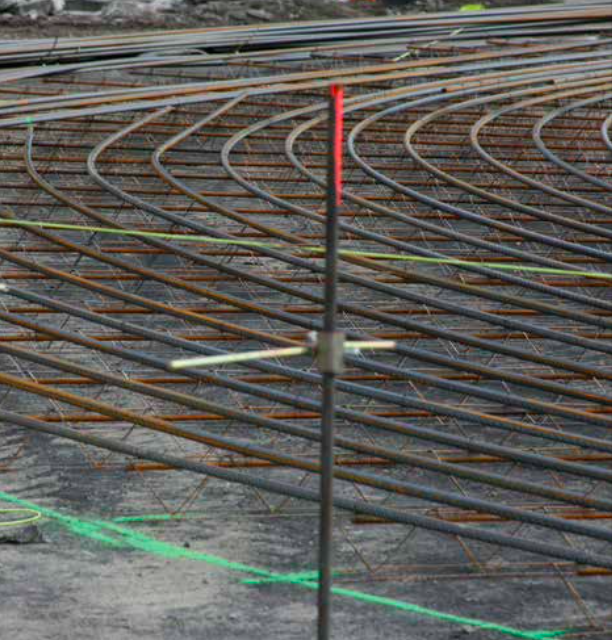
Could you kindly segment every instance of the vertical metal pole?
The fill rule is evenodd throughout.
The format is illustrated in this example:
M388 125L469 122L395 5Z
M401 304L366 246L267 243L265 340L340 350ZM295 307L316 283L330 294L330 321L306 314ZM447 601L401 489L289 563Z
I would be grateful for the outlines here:
M343 351L342 336L336 336L338 249L338 209L340 194L342 140L341 136L342 102L342 87L332 86L330 96L327 181L326 250L323 334L319 338L319 365L322 372L322 385L321 451L319 557L318 622L318 640L330 640L333 549L333 512L334 430L336 379L341 359L338 348Z

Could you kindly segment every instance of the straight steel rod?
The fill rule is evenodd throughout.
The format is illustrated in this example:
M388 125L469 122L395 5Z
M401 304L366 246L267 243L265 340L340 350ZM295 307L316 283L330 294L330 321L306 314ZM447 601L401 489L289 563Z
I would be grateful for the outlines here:
M323 330L326 341L326 354L319 354L320 361L328 360L322 370L322 400L320 465L321 469L320 484L321 501L320 505L318 619L318 640L329 640L331 633L331 602L333 555L333 490L334 468L334 429L336 394L336 377L335 362L330 363L329 360L335 360L335 353L328 353L337 349L336 337L338 298L338 247L339 237L338 210L340 194L338 190L340 175L339 157L342 153L341 140L338 139L338 132L341 126L343 89L339 86L332 86L329 101L328 144L326 239L325 277ZM343 348L341 344L339 357L343 359Z

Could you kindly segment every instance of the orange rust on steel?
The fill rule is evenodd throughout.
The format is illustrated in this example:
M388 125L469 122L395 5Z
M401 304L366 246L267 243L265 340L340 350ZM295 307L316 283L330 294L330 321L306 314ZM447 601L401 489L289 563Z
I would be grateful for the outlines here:
M0 383L20 390L82 408L91 410L116 419L120 421L129 423L210 446L248 455L253 454L248 446L231 446L223 443L213 436L205 436L183 430L162 419L119 408L96 400L76 395L8 374L0 372ZM283 463L284 457L279 455L270 454L270 460ZM310 469L314 471L315 465L309 465Z
M279 375L243 375L236 378L241 381L259 384L286 384L290 382L291 378ZM354 382L385 382L395 379L391 376L383 374L355 374L348 371L343 376L343 380ZM154 384L177 384L194 385L192 378L167 377L136 377L135 381ZM68 385L72 384L85 385L96 384L92 381L76 378L37 377L42 383L46 380L48 384ZM571 374L562 375L546 374L531 374L537 377L547 380L557 380L572 381L589 379L585 376L579 376ZM483 377L469 374L458 374L439 372L438 376L443 379L469 381L480 381ZM47 336L32 336L30 342L61 342L60 339ZM397 413L406 416L422 416L429 414L423 411L403 411ZM87 338L101 342L113 340L108 336L100 336L86 335ZM0 338L0 342L28 342L28 339ZM595 409L594 412L608 412L608 409ZM114 339L123 341L124 337L115 337Z
M377 153L365 154L366 157L383 158L391 158L396 159L396 155L377 150ZM117 145L116 151L128 151L132 152L147 151L147 149L140 147L131 147L123 145ZM531 153L524 153L522 149L521 152L524 160L542 160L535 152ZM83 148L84 145L75 142L63 141L62 148ZM263 156L278 156L274 152L264 149L258 149L257 154ZM56 150L56 145L41 141L36 144L42 148L48 148ZM309 150L309 156L317 157L319 156L324 157L324 153L314 150ZM443 156L431 156L448 161L449 157ZM167 163L172 165L183 164L176 161ZM87 188L88 190L95 190L92 188ZM80 129L78 133L83 133ZM0 141L0 146L2 146L2 141ZM25 184L21 187L26 188ZM14 146L15 142L10 145ZM84 191L87 187L83 187ZM245 166L244 164L238 166ZM15 186L21 186L16 184Z
M203 323L216 328L221 331L228 331L260 340L269 341L277 344L294 345L299 343L293 340L289 340L237 325L219 320L211 316L180 309L133 294L128 293L99 284L60 270L25 260L0 248L0 256L6 260L17 264L23 267L32 269L66 282L115 298L119 298L145 308L149 310L176 316L192 323ZM36 229L36 234L45 233Z
M96 400L75 395L8 374L0 373L0 383L31 393L75 406L96 411L139 426L224 450L277 463L285 467L290 467L319 474L319 464L306 459L277 453L267 449L249 447L234 440L230 441L226 438L219 438L210 433L194 433L180 429L157 417L151 417L109 405ZM381 476L365 475L339 467L335 469L334 476L340 479L403 495L414 496L420 491L403 484L394 483ZM134 386L134 383L123 382L121 386ZM523 511L523 517L527 517L527 512ZM438 501L438 497L428 499ZM364 449L370 448L363 445Z
M309 412L305 410L300 413L293 413L277 410L270 407L251 404L250 408L256 413L270 417L276 417L288 420L317 420L321 415L317 412ZM368 405L364 405L369 407L369 411L364 414L363 420L367 420L368 416L388 418L411 418L434 417L436 413L428 411L408 411L388 410L372 408ZM181 421L218 420L215 414L174 414L166 417L170 421ZM103 383L85 378L77 383L61 384L62 379L52 378L47 380L46 384L54 383L58 386L95 386ZM504 409L489 409L486 415L500 417L523 416L525 412L520 410ZM588 412L594 415L608 415L612 413L612 409L598 409ZM84 422L89 421L91 417L75 415L74 420L78 422ZM92 420L98 422L110 422L107 418L100 417ZM353 404L352 409L357 410L362 410L362 404ZM471 405L471 409L478 410L478 405ZM153 386L157 383L148 381L145 383ZM51 417L48 421L53 422L58 421ZM43 378L37 380L43 385ZM192 385L195 383L190 381Z
M459 131L456 135L458 139L448 138L441 140L435 136L427 140L428 144L441 147L462 147L464 142ZM272 140L285 141L285 135L263 134L254 134L248 137L252 140L260 140L266 142ZM522 151L524 150L524 141L523 143L517 135L517 143L496 142L496 147L500 149L516 149ZM378 143L385 145L392 145L397 144L397 138L378 137L373 139ZM604 151L606 147L602 144L594 144L591 146L584 144L580 147L586 151ZM215 131L207 131L205 135L209 138L227 138L226 133ZM317 142L324 144L325 138L312 134L308 142ZM566 150L566 144L552 144L547 145L550 149L561 150ZM370 152L367 156L379 157L379 154ZM294 182L307 182L297 176ZM225 176L219 176L215 179L226 180L230 180ZM244 129L240 125L236 125L235 129L240 130ZM538 159L537 155L534 151L532 159ZM428 134L421 134L421 138L425 138ZM224 125L224 128L232 129L232 127ZM313 155L324 155L320 153L317 154L313 152ZM588 185L581 188L587 189ZM452 132L448 136L453 135Z
M270 97L264 101L259 101L249 95L243 101L243 105L262 107L268 109L273 108L286 109L295 107L297 94L293 93L294 102L281 102ZM581 131L582 127L576 123L597 123L596 118L585 115L573 117L565 124L559 124L560 131ZM467 123L463 116L479 116L479 110L466 108L452 115L448 122L449 126ZM146 131L154 136L157 131L175 130L181 126L171 122L156 123L152 122L147 124ZM207 111L197 108L197 105L190 105L186 110L178 105L175 112L192 116L205 115ZM55 122L46 125L49 132L66 131L75 131L80 129ZM242 113L238 109L233 111L230 117L236 120L242 119L251 120L251 113ZM97 125L104 124L113 125L117 124L117 119L105 119L98 115L94 121ZM404 125L405 123L400 117L392 115L385 121L392 124ZM80 119L67 117L58 122L80 125ZM427 114L427 110L417 106L410 110L415 114ZM364 106L363 111L367 113L373 113L377 110L375 106ZM522 116L511 113L507 115L510 120L520 120ZM93 133L106 131L106 129L99 129L93 124L89 130ZM274 128L280 130L287 130L287 125L275 124ZM386 133L390 130L386 128L373 127L372 131L381 131ZM532 113L544 116L544 110L535 108ZM356 119L353 115L347 113L347 123ZM511 132L507 132L507 136L511 137L516 136ZM73 142L80 147L85 145ZM62 94L51 94L60 97ZM398 131L390 127L391 131ZM18 89L13 92L18 93Z
M470 414L498 420L518 430L525 430L533 435L551 433L551 429L531 425L493 412L486 412L471 410ZM78 365L61 360L49 355L45 355L46 360L54 362L56 367L73 372L80 373L86 377L102 380L109 379L113 376L83 368ZM156 393L173 398L180 403L195 408L200 408L208 406L206 402L197 398L163 389L156 389ZM50 335L58 335L54 329L49 327L42 328L22 320L15 320L0 310L0 317L20 326L29 327ZM71 335L71 341L77 344L103 352L109 350L104 344L95 342L78 335ZM137 388L146 394L153 391L154 387L114 377L114 384L120 387L131 388ZM374 424L377 416L373 414L360 414L359 421L365 424ZM595 415L594 412L587 412L569 408L565 410L572 415L583 416ZM15 353L24 353L22 348L5 346L2 351ZM210 380L212 378L202 373L200 380ZM597 397L592 394L584 394L593 401ZM571 434L566 433L565 438L572 439ZM434 415L427 412L422 412L426 415ZM401 426L394 429L401 431ZM342 439L338 439L339 444Z
M250 200L256 198L250 192L244 191L235 191L201 190L199 194L206 197L231 198ZM172 195L179 195L177 190L170 190L155 188L131 187L130 192L134 194L148 196L161 196L168 197ZM320 201L324 198L324 194L302 193L295 192L287 193L282 192L274 194L280 198L290 200L313 200ZM407 199L396 195L382 196L384 195L369 195L368 200L375 202L392 202L405 203ZM76 193L98 193L98 188L85 185L71 185L67 188ZM31 191L35 190L34 186L17 183L6 183L6 187L20 190ZM445 219L455 219L456 216L446 215ZM277 214L284 216L288 213L281 212ZM563 207L568 205L557 205ZM236 211L240 210L237 206Z
M194 459L205 460L207 464L215 466L233 468L278 468L282 465L270 461L245 458L228 459L224 458L218 459L212 458L207 455L186 455L185 459ZM376 466L391 466L398 465L384 460L372 459L346 459L339 456L335 461L336 466L358 467L363 466L369 467ZM123 470L130 471L175 471L175 468L159 463L135 462L120 465ZM114 469L118 466L115 462L110 464Z
M450 285L448 280L421 273L409 272L396 268L387 264L383 265L373 260L344 255L342 259L347 262L385 273L390 273L409 282L415 282L436 286L440 286L444 289L448 288L486 298L495 298L501 301L518 303L520 307L519 299L513 296L497 294L497 296L490 292L457 282ZM177 180L168 176L155 165L153 166L161 179L171 187L177 188L188 197L210 208L220 214L249 226L265 232L274 237L280 237L296 244L300 244L304 240L299 236L279 231L275 228L267 227L254 222L250 219L236 213L236 211L203 198L201 192L196 192L188 188ZM170 142L159 147L157 153L161 155L166 153L184 140L186 136L199 129L198 124L186 130L183 134L177 136ZM548 304L531 302L530 306L544 310L550 310L553 314L564 316L559 310ZM113 139L121 140L134 130L138 129L140 125L137 123L128 127ZM109 146L103 144L100 148L104 150Z
M151 312L137 307L121 307L99 306L94 308L96 312L107 315L119 315L146 314ZM48 314L53 315L61 312L43 307L39 307L34 305L25 307L11 305L7 308L14 313L31 314ZM422 315L430 317L436 315L454 315L449 312L441 310L440 311L432 310L432 311L416 309L406 309L390 312L393 314L399 315L416 316ZM488 312L494 315L501 315L527 317L532 317L540 315L540 313L523 310L490 310ZM190 306L184 308L197 313L202 312L206 313L211 311L210 306ZM612 317L612 312L602 311L597 311L593 315L604 317ZM317 311L311 311L305 310L301 313L314 313ZM588 375L584 372L577 375ZM92 306L87 309L94 310ZM220 309L220 313L225 312Z
M394 467L401 466L401 463L391 461L377 458L369 458L365 457L355 458L348 458L343 455L336 455L335 464L343 466L360 466L362 465L376 467ZM246 459L241 461L246 466L271 467L278 467L279 465L272 462L260 460ZM163 470L172 471L176 468L160 464L152 463L142 463L144 468L150 466L152 470ZM462 464L484 464L488 462L475 457L474 460L466 459ZM451 457L440 456L439 460L443 462L448 462L451 464L457 464L455 460ZM581 461L602 461L595 457L580 458ZM136 468L136 463L128 464L123 468L131 470ZM573 460L575 459L567 456L559 456L559 460ZM204 456L192 456L195 458L209 457L205 453ZM501 460L495 458L494 462L500 462ZM232 460L227 462L232 465ZM612 460L612 456L608 459Z
M163 432L179 435L179 430L169 422L151 418L134 422L133 418L135 414L129 411L117 412L113 408L109 411L104 403L87 399L82 399L69 393L7 374L0 374L0 384L4 378L7 384L60 401L67 401L75 406L95 411L108 416L133 422L142 426L153 428L157 425ZM162 388L135 382L112 374L99 372L52 356L46 355L37 357L61 369L78 373L132 391L139 392L194 408L207 409L212 406L209 402L193 396L182 394ZM337 444L356 452L367 453L390 459L408 461L406 454L401 454L372 445L367 445L338 436ZM283 430L278 422L274 425L264 418L250 414L241 414L241 419L269 429ZM249 449L240 445L225 446L223 441L208 433L207 438L216 441L220 447L236 452L248 454ZM292 457L283 460L291 465L305 470L315 470L301 460ZM276 454L250 451L255 457L283 463ZM228 418L236 417L234 410L216 405L215 413ZM360 415L359 420L365 424L375 424L375 416ZM14 347L4 347L3 351L16 355L23 354L24 350ZM316 439L315 432L308 433L300 428L300 437L305 437L309 440ZM548 489L548 493L562 499L563 491ZM414 458L412 463L418 466L427 466L424 460L417 462ZM338 471L338 477L348 478L345 472ZM377 486L383 481L372 479L373 486ZM517 426L523 423L502 419ZM543 428L535 429L530 427L533 432L547 431ZM189 432L185 432L185 437L189 440ZM362 482L369 484L366 477ZM76 343L83 339L75 338Z
M34 245L26 246L22 245L8 245L4 248L12 253L35 254L49 254L58 253L62 254L77 253L73 251L50 247L45 247ZM119 254L172 255L176 251L166 251L150 249L114 248L105 246L104 253ZM314 276L291 277L286 270L279 268L274 270L276 280L283 282L299 282L309 284L317 284L321 281ZM485 256L481 260L468 259L464 261L477 266L482 262L508 263L512 264L513 260L506 257L491 257ZM225 274L221 275L206 275L192 277L198 281L235 281L235 276ZM597 259L586 257L569 257L564 261L568 264L601 264ZM465 280L466 283L491 284L495 286L510 286L503 282L499 283L493 279L473 277ZM377 276L373 279L379 282L397 283L402 280L394 276ZM566 286L610 286L607 284L569 281ZM226 254L243 256L252 255L244 250L237 249L235 253L233 252ZM541 278L548 282L556 282L553 276L545 275ZM448 312L442 309L438 310L433 309L430 313L447 314ZM203 255L209 255L215 251L198 250ZM520 310L520 313L533 313L537 315L536 311ZM607 313L601 310L594 310L592 314ZM489 309L487 313L496 313L495 309ZM516 310L508 310L509 314L518 312ZM301 254L295 254L312 257L308 253ZM251 237L236 234L238 238L245 237ZM39 278L44 278L44 276L31 276ZM408 242L415 239L408 237ZM403 239L391 235L395 239ZM448 238L440 241L447 242ZM226 255L224 252L217 255ZM313 260L320 259L315 256ZM20 274L16 270L14 274ZM378 259L372 258L373 262Z
M253 227L260 229L266 233L270 233L271 228L261 225L257 225L247 220L242 216L224 207L217 205L213 206L210 202L206 202L207 205L226 216ZM401 274L402 277L405 277L405 272L387 266L383 267L375 266L374 268L385 271L390 271L396 274ZM292 241L297 241L301 240L297 236L281 233L281 236ZM132 126L122 132L122 134L116 137L119 140L125 137L135 127ZM373 264L372 261L357 259L352 259L349 261L361 264ZM433 279L430 277L420 276L419 279L431 284ZM233 103L228 103L228 105L218 112L220 113L226 108ZM278 232L275 228L273 231L274 235L278 236ZM168 180L162 172L161 176L164 180ZM466 285L459 285L463 291ZM191 197L195 194L189 193L188 195ZM165 148L171 148L167 144ZM183 139L180 136L177 140ZM183 190L179 184L178 187ZM237 100L232 102L238 102Z
M227 274L219 275L190 275L198 271L189 271L177 272L177 276L188 282L236 282L238 277ZM275 281L316 285L320 284L320 279L313 277L294 277L283 275L285 271L275 271ZM131 276L116 276L103 270L92 271L88 270L79 271L82 277L94 279L101 279L105 277L110 279L137 280L142 278ZM10 245L4 248L11 253L30 254L49 254L58 253L64 255L71 252L63 252L58 249L42 250L20 246ZM559 281L549 277L545 277L540 280L548 285L591 287L609 287L606 283L589 282L585 283ZM3 278L18 280L46 280L50 277L40 274L28 274L18 271L1 272ZM509 309L501 311L496 309L488 309L486 313L501 315L531 315L536 316L541 314L537 311L514 309ZM495 280L475 278L463 278L466 284L476 285L499 286ZM114 250L105 248L105 253L117 254L130 253L149 255L160 255L161 252L151 251L132 251ZM397 277L373 277L374 282L393 284L400 282ZM313 303L313 307L302 307L295 311L296 314L309 314L318 313L318 308ZM404 309L403 310L386 312L394 315L403 314L420 314L420 309ZM216 307L219 313L238 313L234 307ZM430 311L436 315L453 315L452 312L442 309ZM611 313L604 310L594 310L593 315L607 316ZM577 260L572 263L585 264L592 264L591 260ZM218 255L227 255L210 252L199 252L203 256ZM292 305L286 305L277 307L288 311ZM269 275L269 272L254 271L258 275ZM481 261L466 261L477 266ZM227 254L243 256L242 252ZM496 260L492 262L502 263L506 260ZM501 283L501 286L513 286L507 283ZM172 255L173 252L166 252L162 255Z
M278 468L279 465L271 462L260 460L250 460L246 459L236 460L212 460L209 458L204 458L207 464L214 466L225 468L242 468L246 469L253 468ZM169 466L158 463L130 463L121 467L127 472L147 472L174 471L174 468ZM185 456L186 460L192 458L197 460L202 458L195 456ZM344 466L342 462L336 462L337 465Z
M253 160L251 161L237 161L232 164L237 167L268 169L272 168L289 169L293 166L287 161L273 161ZM109 166L126 165L149 166L146 161L138 158L112 157L100 160L99 164ZM564 172L560 168L547 166L523 168L520 174L529 175L564 176ZM200 168L205 167L215 168L219 165L215 162L203 160L191 161L185 158L180 160L168 158L166 165L192 166ZM396 165L385 163L384 168L388 171L412 175L412 171L404 165ZM84 163L84 158L77 156L63 156L55 163L70 164L80 164ZM451 165L445 164L445 168L454 174L460 173L472 174L472 169L459 165ZM590 175L606 177L608 172L603 168L590 168ZM0 154L0 160L13 161L21 158L20 154ZM122 171L122 176L131 175L138 177L150 176L153 172L136 172L129 174ZM308 166L313 169L325 169L325 163L311 162ZM49 158L34 155L32 160L44 162ZM523 215L512 218L516 220L527 220L530 216ZM404 179L408 184L428 184L421 181L411 181ZM9 169L1 168L0 173L7 173ZM223 176L215 176L215 179L221 179ZM505 181L504 185L514 184ZM257 213L261 210L253 210L253 213ZM49 170L42 170L42 174ZM518 189L523 185L516 185ZM608 219L603 221L609 223ZM371 164L376 167L376 163ZM347 212L342 212L345 216Z
M502 524L511 520L490 514L468 514L462 515L439 515L440 519L450 522L465 523L475 523ZM577 521L600 520L608 520L612 519L612 515L603 513L583 514L574 514L570 512L562 512L560 513L555 513L555 516L566 520ZM351 519L353 523L362 525L377 524L394 525L394 522L371 516L355 516ZM548 509L551 504L538 505L540 509Z
M177 336L187 341L200 342L239 342L241 337L230 334L196 334L178 333ZM382 340L404 340L423 341L435 339L418 333L396 332L377 332L372 334L374 338ZM84 334L89 338L104 342L116 341L127 342L147 342L146 338L130 334L108 333L110 334ZM54 338L35 336L26 333L0 335L0 342L21 342L36 341L53 343L57 341L61 342L61 338ZM524 334L495 333L491 332L474 332L474 336L490 339L528 342ZM582 374L559 373L539 376L543 379L583 380L588 379L588 375ZM447 379L466 380L481 380L482 376L474 374L449 373L439 376ZM354 376L350 379L373 380L387 380L394 379L394 375L376 374L365 374L358 376ZM612 333L600 332L596 333L574 332L577 336L596 339L612 339ZM288 339L303 340L307 339L307 332L302 332L298 334L289 331L280 331L276 333ZM232 310L222 310L214 309L214 313L239 313ZM0 279L7 280L12 279L0 273ZM312 313L320 313L316 310Z
M482 75L463 78L462 87L467 86L472 78L479 87L487 86L487 82L492 82L502 77L512 77L512 72L496 72L487 74L485 82ZM366 80L366 84L376 84L388 80L404 79L408 77L416 77L429 74L428 71L417 72L395 73L384 74L374 81ZM106 102L102 100L98 101L92 98L81 100L80 104L89 107L99 103L130 101L129 97L125 97L106 96ZM536 70L530 69L522 72L524 76L552 69L558 71L572 67L572 65L559 64L540 67ZM320 80L308 82L302 82L296 81L292 88L294 91L315 88L322 88ZM341 70L344 76L343 81L344 85L363 84L363 79L344 75L347 70ZM427 87L437 87L452 86L452 80L427 83ZM222 83L218 83L211 87L207 87L207 91L223 90L226 86L219 88ZM155 91L150 88L144 93L144 97L156 95ZM529 80L509 81L508 86L516 84L523 84ZM268 91L273 92L275 86L264 80ZM389 92L401 95L405 93L405 89L396 89ZM183 92L192 92L196 93L202 90L193 88L189 90L182 86ZM287 91L287 78L282 84L282 90ZM171 95L182 94L181 90L175 90ZM46 107L58 106L52 103ZM23 111L28 111L27 104ZM137 103L139 100L130 100ZM316 77L316 72L311 72ZM587 69L589 64L584 65ZM235 87L237 83L232 83ZM245 87L239 85L241 89Z
M156 123L158 131L151 131L146 128L142 130L150 135L160 134L166 134L166 129L174 131L183 129L181 125L172 123ZM381 133L385 136L394 133L403 133L405 128L387 126L383 127L373 126L367 130L373 134ZM449 140L453 136L461 137L462 133L462 125L470 124L466 121L447 122ZM506 139L521 140L521 134L505 130L495 134L496 139ZM125 160L121 158L107 159L106 164L114 165L119 164L144 164L143 160ZM81 128L55 124L51 129L55 132L79 132ZM213 138L226 137L225 132L220 132L214 128L204 127L207 137ZM293 129L290 125L274 124L269 127L270 131L289 132ZM239 123L224 122L223 128L229 131L243 130L243 125ZM87 128L89 133L106 133L113 131L112 127L92 127ZM566 125L558 128L575 133L584 131L583 127ZM592 147L581 147L586 149L605 150L605 145L596 140L591 142ZM252 138L258 140L269 139L284 139L284 136L259 135L255 134ZM325 142L325 136L313 133L309 142ZM556 135L552 140L571 141L574 136L564 136ZM434 145L445 146L447 138L443 142L434 137L430 140ZM247 114L231 113L232 119L249 118ZM553 168L542 168L542 172L550 171L555 174L563 174L559 169ZM392 138L378 137L373 136L378 141L385 142L396 141ZM98 126L106 122L96 118ZM423 131L422 137L434 135ZM202 166L213 166L205 161ZM109 120L108 124L116 124L116 121ZM197 163L192 161L184 163L188 165ZM283 163L277 163L272 166L282 166ZM492 129L500 124L490 125ZM318 127L314 126L312 131L317 131ZM421 111L414 109L415 115ZM68 118L62 122L71 122ZM63 157L62 161L70 162ZM155 126L153 122L147 126ZM351 118L347 118L347 122L350 122ZM268 107L274 106L270 103ZM252 166L262 166L256 164Z
M591 577L595 576L612 576L612 571L607 569L591 568L578 568L575 575Z
M243 207L236 207L236 211L250 215L260 215L286 217L290 215L287 211L277 211L262 209L254 209ZM439 213L429 213L422 211L411 213L411 217L427 220L458 220L458 215ZM382 218L387 216L377 212L368 213L361 211L348 211L340 212L341 218L355 218L359 217L374 218ZM498 212L493 212L488 216L494 220L527 221L529 217L520 215L513 216ZM263 238L262 234L251 232L242 233L236 232L236 236L242 238ZM581 261L587 263L596 263L594 259L586 257L568 257L567 261ZM428 238L432 241L443 243L452 242L447 237L434 235ZM129 248L133 245L130 241L126 241L125 253L140 251L145 252L154 250ZM412 234L407 236L393 235L392 238L413 240L421 238ZM171 212L179 212L184 209L179 206L166 205L165 209ZM95 206L99 209L110 208L108 204L97 202L90 202L90 206ZM23 202L6 200L5 204L15 206L23 207L27 206ZM192 210L198 212L207 212L206 207L194 206ZM603 218L599 221L603 224L612 224L612 219ZM309 234L304 236L313 239L321 238L320 234ZM505 242L518 242L514 238L508 237ZM493 256L492 259L499 260L507 260L507 258ZM53 251L53 249L40 247L41 251ZM17 189L20 185L13 184L8 186ZM143 230L151 230L146 227L142 227ZM107 251L123 251L111 249ZM160 249L158 253L165 253ZM559 205L559 209L565 205Z
M297 184L305 184L310 182L307 178L303 177L260 175L251 174L251 179L265 178L266 183ZM78 171L69 169L61 169L55 166L39 170L42 175L48 174L66 176L82 174ZM431 187L433 184L430 177L418 178L403 179L402 183L411 186ZM530 191L531 187L524 184L515 184L508 180L501 180L496 182L497 187L510 188L514 191ZM154 176L153 172L139 171L121 171L122 178L149 178ZM191 178L196 177L201 179L207 176L200 173L196 176L189 172L183 171L177 171L174 175L178 178ZM591 193L600 193L603 189L595 186L587 185L581 187L580 192ZM364 184L362 179L353 179L349 177L343 181L347 186ZM482 188L491 185L487 182L479 182L475 180L469 183L474 188ZM220 182L231 182L232 178L228 176L215 176L214 180ZM18 167L2 169L2 173L21 173ZM385 170L390 168L385 165ZM397 199L392 197L387 200ZM547 145L552 149L553 145Z

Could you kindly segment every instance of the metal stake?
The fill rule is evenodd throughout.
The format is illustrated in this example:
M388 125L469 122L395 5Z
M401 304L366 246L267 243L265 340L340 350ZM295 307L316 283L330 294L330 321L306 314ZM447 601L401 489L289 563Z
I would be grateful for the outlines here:
M334 465L334 429L336 382L336 375L342 372L344 349L344 335L336 331L338 263L338 207L341 195L340 191L342 140L341 133L343 88L335 85L331 87L330 102L328 149L326 239L325 285L323 330L318 337L317 362L322 375L322 385L321 452L319 556L318 621L318 640L330 640L333 549L333 487Z

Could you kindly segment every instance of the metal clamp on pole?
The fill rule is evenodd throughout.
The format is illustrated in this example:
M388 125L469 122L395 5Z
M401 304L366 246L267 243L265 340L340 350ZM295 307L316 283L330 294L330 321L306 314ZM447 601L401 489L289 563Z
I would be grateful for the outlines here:
M321 373L329 373L339 375L344 372L345 333L336 331L334 332L321 332L317 333L316 350L315 354L317 365Z

